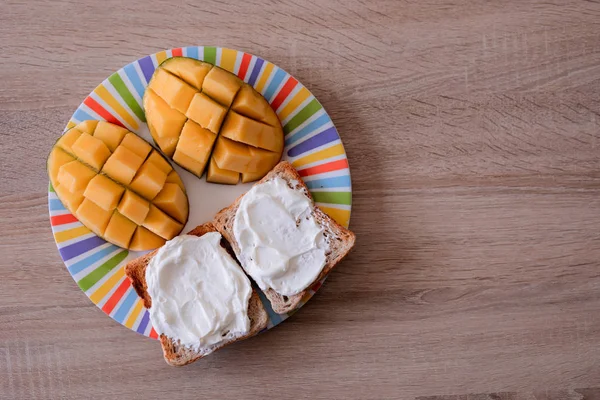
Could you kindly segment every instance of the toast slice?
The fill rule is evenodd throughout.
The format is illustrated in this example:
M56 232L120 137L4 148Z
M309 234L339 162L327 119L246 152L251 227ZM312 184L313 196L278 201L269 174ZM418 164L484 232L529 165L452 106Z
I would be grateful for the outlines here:
M255 289L253 287L248 306L248 316L250 319L250 329L247 333L215 344L208 347L197 350L182 346L178 341L161 334L159 339L163 350L164 357L167 363L174 366L182 366L193 362L227 345L255 335L268 326L268 316ZM152 304L152 300L148 293L148 289L145 277L146 269L150 261L158 249L129 262L125 267L125 271L138 295L142 300L145 307L150 310ZM209 232L216 232L215 226L211 223L207 223L197 227L187 234L199 237Z
M303 291L292 296L284 296L270 288L263 292L269 300L274 311L279 314L287 313L297 308L310 287L316 282L322 279L347 255L354 245L355 241L354 233L340 225L315 205L313 214L318 224L325 228L325 236L329 238L330 249L326 255L326 263L317 279ZM243 194L230 206L217 213L213 222L216 228L230 244L239 260L240 248L234 236L233 224ZM265 177L254 185L259 185L276 177L284 179L291 188L300 191L312 201L313 201L308 188L304 183L301 177L292 165L286 161L278 163Z

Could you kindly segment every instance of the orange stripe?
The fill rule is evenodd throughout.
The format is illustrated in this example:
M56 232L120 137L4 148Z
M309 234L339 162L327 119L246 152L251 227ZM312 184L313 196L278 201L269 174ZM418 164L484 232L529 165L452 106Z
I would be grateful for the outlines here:
M306 168L298 171L301 176L309 176L329 172L343 169L348 168L348 164L347 159L342 159L340 160L334 161L326 163L312 167Z
M129 279L124 279L117 289L104 305L102 309L106 314L110 314L119 301L127 290L131 284Z

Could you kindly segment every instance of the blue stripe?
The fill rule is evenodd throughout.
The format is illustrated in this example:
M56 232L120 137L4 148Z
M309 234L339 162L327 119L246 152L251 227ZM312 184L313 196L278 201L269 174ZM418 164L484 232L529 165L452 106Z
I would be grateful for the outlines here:
M340 187L351 187L351 182L349 174L343 176L333 177L329 178L317 179L310 181L305 181L305 183L309 189L331 188Z
M124 69L125 72L130 82L131 82L140 98L143 97L145 90L145 85L143 84L135 67L134 64L128 64Z
M143 73L147 84L150 80L154 72L155 68L152 58L149 56L147 56L137 61Z
M273 326L277 325L281 322L283 321L283 320L282 316L278 314L273 310L271 306L271 302L267 299L262 290L256 290L262 303L264 308L268 315L269 319L273 325Z
M58 250L61 256L64 261L74 258L106 243L107 242L97 236L93 236L83 240L61 248Z
M50 199L49 202L49 207L50 211L59 211L66 210L61 201L57 199Z
M294 157L321 146L332 142L336 140L339 140L339 136L335 127L332 127L302 142L289 150L288 154L290 157Z
M298 131L292 135L286 138L285 142L286 146L288 146L296 142L300 139L308 135L309 134L314 132L323 126L331 121L330 117L325 113L313 121L309 123Z
M199 54L198 47L186 47L186 53L187 57L198 59L199 59L198 54Z
M113 318L120 323L123 323L125 318L128 313L137 297L135 290L131 287L127 296L117 311Z
M256 61L252 71L249 79L248 82L249 85L254 86L260 72L261 68L265 61L259 58L256 58Z
M75 111L74 116L74 118L81 122L81 121L92 120L96 119L88 114L88 113L84 111L80 108L79 108Z
M121 248L114 245L109 246L83 259L68 267L69 272L73 275L80 272L94 263L97 262L111 253L115 252Z
M145 331L149 321L149 312L146 310L144 313L144 314L136 331L141 334L144 334L144 330Z
M271 81L264 94L264 97L269 101L272 97L274 94L276 89L279 87L283 80L286 76L286 74L284 70L277 68L277 71L273 77Z

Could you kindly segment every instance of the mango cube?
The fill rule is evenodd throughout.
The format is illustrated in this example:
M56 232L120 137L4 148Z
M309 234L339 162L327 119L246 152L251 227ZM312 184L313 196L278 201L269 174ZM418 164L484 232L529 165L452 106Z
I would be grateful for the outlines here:
M146 200L137 195L131 191L127 190L123 196L117 208L119 212L140 226L143 223L149 211L150 207L150 203Z
M105 230L112 215L112 211L107 211L96 204L88 198L84 198L82 202L77 209L76 214L77 218L87 227L95 233L101 236L103 236Z
M276 152L281 152L283 148L283 135L278 132L278 128L265 124L243 116L233 111L228 114L228 116L224 123L221 131L221 135L233 140Z
M176 149L176 153L182 153L199 163L200 173L201 174L207 162L217 135L191 121L187 121L183 129Z
M75 128L72 128L63 135L61 137L57 142L58 146L63 149L67 152L73 154L74 152L72 148L73 145L76 141L82 134L82 132Z
M127 248L137 227L135 223L117 212L112 214L112 215L104 233L104 237L111 242L123 248Z
M84 196L105 210L110 211L115 209L125 189L120 185L103 175L97 175L91 179L84 192Z
M74 214L85 198L83 194L83 190L75 192L71 192L66 188L59 184L54 187L54 188L59 198L63 204L70 212Z
M152 149L152 146L140 137L133 133L129 132L124 137L119 145L127 148L132 151L140 157L144 158L145 160L149 153Z
M218 133L224 119L227 110L221 105L202 93L198 93L194 97L186 114L187 117L198 124L202 127L207 129L214 133Z
M124 137L129 131L123 127L103 121L98 121L96 127L93 131L93 136L103 141L107 146L112 153L118 147Z
M153 110L154 111L148 121L148 125L152 127L150 130L155 140L159 138L177 138L187 118L185 115L173 109L160 97L150 88L148 88L144 97L144 108Z
M160 169L167 174L169 174L173 169L169 163L164 157L160 155L157 151L153 150L147 160L147 162L151 162L152 163Z
M143 224L143 226L150 230L150 231L163 238L169 240L176 236L182 229L183 225L177 222L155 206L150 204L150 210Z
M214 158L211 158L208 168L207 177L207 182L216 183L236 185L239 181L240 175L238 172L228 170L220 169L215 162Z
M88 134L84 133L79 136L72 146L73 153L80 159L97 170L101 169L104 163L110 155L110 151L103 141Z
M273 111L270 106L260 94L249 85L243 85L236 97L231 108L238 113L249 117L258 121L261 121L269 125L276 126L280 124L278 117Z
M114 152L105 163L101 172L103 172L117 181L125 185L129 184L144 161L144 159L125 146L118 146Z
M197 176L200 177L202 174L206 165L194 159L177 150L173 156L173 160L179 165L183 168Z
M70 162L76 159L56 145L52 150L48 158L47 165L48 172L50 177L53 182L57 180L60 168L65 164Z
M145 198L151 200L160 192L167 178L167 174L151 162L145 162L140 169L132 181L130 187Z
M201 89L206 75L213 67L211 64L190 58L178 57L179 58L174 58L164 62L164 63L160 66L174 75L177 76L190 85L199 90Z
M246 172L242 173L242 182L245 183L257 180L264 176L278 163L281 157L281 154L249 146L248 145L248 150L253 158L252 167L253 172Z
M230 106L236 94L242 85L242 81L234 75L218 67L214 67L209 71L204 80L202 88L203 88L203 92L220 103L226 106Z
M174 183L178 185L184 192L185 193L186 191L183 182L175 170L171 171L167 177L166 183Z
M197 90L180 79L168 72L163 68L159 68L155 72L149 85L152 90L168 104L173 108L183 114L185 114Z
M99 122L100 121L94 120L87 120L81 122L75 126L75 128L82 132L90 134L93 134Z
M188 201L187 197L181 188L176 183L166 183L161 192L157 195L153 201L155 205L181 223L185 223L187 221L188 211Z
M233 141L224 137L219 137L215 146L213 154L213 158L220 169L223 169L240 172L255 172L251 169L251 165L253 162L253 158L246 145L238 142Z
M90 181L96 176L96 172L92 170L77 160L75 160L61 166L59 170L57 180L63 188L71 192L75 192L84 190Z
M141 226L137 227L137 228L129 245L129 249L133 251L142 251L154 249L160 247L165 244L165 239L151 232L147 229Z

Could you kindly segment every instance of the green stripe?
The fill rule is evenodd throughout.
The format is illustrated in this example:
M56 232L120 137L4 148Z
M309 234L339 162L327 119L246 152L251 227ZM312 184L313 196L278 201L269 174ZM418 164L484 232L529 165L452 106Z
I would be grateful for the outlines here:
M316 99L314 99L309 103L300 111L292 118L287 122L283 128L285 133L287 134L291 132L313 115L317 112L323 108Z
M145 122L145 116L143 111L138 103L131 93L118 73L115 73L108 78L109 81L117 91L129 107L142 122Z
M216 57L217 49L214 47L204 47L204 61L210 63L214 65L216 64Z
M351 205L351 192L310 192L315 202L323 203L338 204Z
M122 260L126 258L128 254L128 250L124 250L111 258L103 264L96 268L96 269L80 280L78 282L79 287L84 291L86 291L93 286L119 264Z
M49 183L48 190L51 192L55 192L55 191L50 181Z

